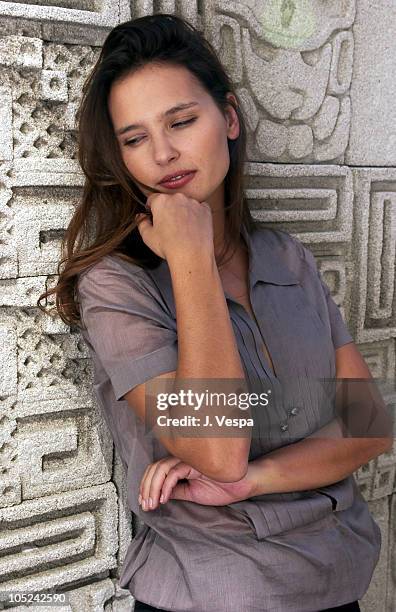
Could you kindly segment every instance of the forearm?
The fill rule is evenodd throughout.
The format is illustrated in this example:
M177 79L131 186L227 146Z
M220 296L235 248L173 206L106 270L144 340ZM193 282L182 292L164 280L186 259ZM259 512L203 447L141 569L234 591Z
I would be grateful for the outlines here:
M213 386L206 384L212 379L224 380L225 385L220 388L227 393L237 392L246 381L221 281L214 256L201 255L198 257L187 256L169 261L176 309L178 340L178 363L174 385L174 390L189 387L189 380L202 379L202 385L194 384L194 391L204 393L206 388L217 393L217 383ZM234 476L243 476L247 469L250 444L250 428L241 438L241 430L236 427L227 427L227 433L231 437L214 437L215 427L212 427L211 436L205 435L205 430L200 426L197 437L175 437L176 455L209 477L233 481ZM235 417L235 409L226 406L217 413ZM172 413L182 415L179 406ZM189 409L184 406L184 413Z
M279 448L249 463L249 477L252 483L252 492L250 497L269 493L288 492L315 489L315 488L332 484L352 474L360 467L387 450L386 445L386 440L378 438L348 438L342 437L342 430L336 418L328 424L310 436L296 443Z

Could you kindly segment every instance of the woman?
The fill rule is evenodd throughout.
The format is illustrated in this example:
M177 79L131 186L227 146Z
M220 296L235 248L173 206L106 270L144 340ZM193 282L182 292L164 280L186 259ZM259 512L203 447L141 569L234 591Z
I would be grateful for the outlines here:
M94 389L127 472L129 508L145 521L131 543L123 565L120 585L129 589L136 599L135 609L210 612L360 610L357 601L366 592L380 553L381 535L352 476L356 468L389 449L389 438L343 439L332 412L334 395L331 385L318 384L318 378L370 378L370 374L318 270L311 252L287 232L267 229L252 218L243 191L246 129L237 94L212 47L190 23L172 15L158 14L120 24L109 33L98 60L84 88L79 121L79 160L86 177L82 200L71 221L64 242L65 255L57 286L39 299L55 291L58 314L69 324L78 324L91 353L95 372ZM145 430L160 383L179 390L186 378L188 387L201 379L200 390L226 382L227 392L266 391L267 407L249 407L255 425L241 429L238 419L226 431L218 425L215 435L197 434L192 423L183 435L173 421L166 430ZM181 401L166 413L171 417L184 413ZM240 414L227 407L222 415Z

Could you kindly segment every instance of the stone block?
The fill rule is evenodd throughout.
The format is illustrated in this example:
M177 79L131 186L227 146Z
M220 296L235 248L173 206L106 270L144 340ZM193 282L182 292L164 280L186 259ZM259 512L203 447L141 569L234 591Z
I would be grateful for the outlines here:
M394 35L394 24L396 20L396 4L389 0L379 0L375 2L368 0L360 0L357 4L356 18L352 29L355 50L354 54L353 77L350 93L353 111L348 148L346 154L346 163L358 166L396 166L396 106L394 102L396 95L396 82L393 75L395 71L396 39Z
M0 509L0 522L2 526L0 541L1 556L0 569L2 580L1 587L2 591L19 590L48 590L90 579L116 566L117 536L117 498L113 483L106 484L60 493L35 500L28 500L16 506Z
M396 172L392 169L365 168L367 169L353 169L355 194L354 217L355 224L354 239L356 272L353 282L353 290L355 297L353 320L356 341L361 342L383 340L396 336L396 326L394 302L394 294L395 288L394 277L396 250L395 234L396 204Z

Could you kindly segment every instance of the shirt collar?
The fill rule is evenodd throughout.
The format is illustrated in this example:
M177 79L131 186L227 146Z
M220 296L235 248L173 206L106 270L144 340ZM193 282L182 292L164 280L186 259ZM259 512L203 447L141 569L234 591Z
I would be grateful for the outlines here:
M280 285L285 285L298 284L299 282L297 277L282 259L282 249L280 244L271 228L255 228L250 235L243 222L241 229L241 233L247 245L249 252L249 274L250 284L252 288L258 281Z
M250 235L243 222L241 229L241 233L247 245L249 253L249 275L250 287L253 288L257 282L269 283L279 285L288 285L299 284L298 279L283 259L284 252L278 234L269 228L255 228ZM146 272L163 287L167 285L171 294L172 288L171 276L168 264L164 258L156 269L150 270L146 269ZM225 291L225 296L229 299L233 299L228 295Z

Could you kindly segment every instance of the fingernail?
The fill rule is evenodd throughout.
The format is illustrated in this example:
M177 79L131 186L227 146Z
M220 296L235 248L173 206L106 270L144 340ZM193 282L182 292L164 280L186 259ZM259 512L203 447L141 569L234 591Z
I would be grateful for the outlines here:
M149 497L149 507L152 508L153 508L153 501L151 497Z
M140 505L142 501L142 497L140 493L138 499L139 506Z
M146 501L147 500L143 499L142 503L142 507L145 511L146 507Z
M164 496L165 495L161 494L160 501L160 503L163 503L164 501Z

